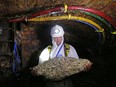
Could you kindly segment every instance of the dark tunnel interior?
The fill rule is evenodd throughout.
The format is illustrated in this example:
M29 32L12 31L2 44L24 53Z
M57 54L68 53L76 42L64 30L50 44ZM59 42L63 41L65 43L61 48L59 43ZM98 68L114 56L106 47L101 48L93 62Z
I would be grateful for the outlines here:
M115 81L116 75L116 0L0 0L0 87L9 87L7 86L14 87L45 87L45 82L50 81L43 76L36 76L31 73L32 68L37 65L39 60L39 56L43 49L50 44L52 44L52 40L50 34L51 29L56 23L62 26L65 32L64 37L64 42L72 45L76 50L80 58L87 59L92 62L91 68L87 71L83 71L79 73L74 74L66 78L71 78L75 87L116 87L116 79ZM61 87L58 84L57 87Z
M84 58L88 59L93 63L92 67L89 71L76 74L72 76L71 77L74 83L74 87L97 87L113 87L115 86L115 82L116 74L115 76L116 70L115 66L116 66L115 60L116 62L116 53L115 55L116 49L116 45L115 38L116 38L113 34L112 36L106 28L105 33L99 32L97 32L97 28L96 28L91 25L81 21L71 20L58 20L56 21L37 22L33 24L29 23L30 24L26 23L28 25L35 26L38 38L37 36L37 38L40 42L38 45L38 51L40 51L41 52L47 45L52 44L51 41L50 31L52 26L56 24L57 24L61 25L64 29L65 33L64 38L65 38L65 42L70 44L74 46L76 49L77 53L78 53L80 58ZM15 78L13 83L9 81L8 82L9 84L13 84L14 87L18 85L18 87L43 87L44 85L44 80L42 76L38 77L34 76L29 73L30 71L26 69L27 70L23 70L18 74L21 74L13 77ZM38 61L38 52L35 52L31 55L30 60L29 67L31 67L37 65ZM20 23L18 23L17 29L21 30L20 29ZM4 86L2 87L8 87L6 86L8 85ZM14 83L15 81L15 85Z
M107 31L110 32L107 30L106 29L105 33L99 32L97 32L97 28L93 27L92 26L79 21L71 20L64 20L58 21L59 20L55 21L37 23L36 26L38 27L35 27L40 29L37 29L38 37L38 38L41 42L41 47L43 47L43 48L50 44L51 44L51 40L50 31L52 26L56 24L57 24L61 25L64 29L65 33L64 37L65 39L65 43L67 43L71 44L75 47L77 51L85 53L84 51L87 51L91 53L91 54L98 55L102 54L102 52L107 51L110 49L114 48L115 46L115 36L107 33ZM111 40L108 39L110 38ZM83 57L82 54L81 56Z
M65 33L65 42L70 44L74 46L76 49L81 59L82 58L86 58L93 62L92 68L90 71L86 72L82 72L76 75L72 76L75 87L94 87L111 87L115 86L115 72L116 74L115 68L116 70L115 66L116 66L115 62L116 58L115 60L116 54L115 56L116 49L115 42L112 46L112 42L107 42L107 37L106 38L105 36L105 41L103 41L103 37L101 32L96 32L95 28L92 27L88 25L82 23L82 22L70 20L71 21L63 20L61 21L53 21L51 22L37 23L36 27L41 29L37 30L38 34L38 38L41 42L41 46L40 49L42 49L46 47L47 45L51 44L51 40L50 31L51 27L55 24L59 24L59 25L63 26ZM31 85L35 85L40 84L38 85L43 85L42 81L41 80L41 76L39 80L37 77L34 77L34 78ZM35 82L37 81L40 81L40 83ZM111 36L107 36L110 38L112 38ZM112 41L114 42L116 41Z

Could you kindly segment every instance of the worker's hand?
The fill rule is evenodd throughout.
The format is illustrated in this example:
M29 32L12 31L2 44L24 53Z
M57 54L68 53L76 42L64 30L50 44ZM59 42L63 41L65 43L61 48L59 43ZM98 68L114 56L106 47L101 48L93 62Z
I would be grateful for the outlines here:
M93 63L87 63L89 64L85 64L85 71L87 71L91 69Z
M31 72L32 75L36 76L36 71L32 68L30 68Z
M57 44L54 40L53 38L52 43L54 48L57 48Z

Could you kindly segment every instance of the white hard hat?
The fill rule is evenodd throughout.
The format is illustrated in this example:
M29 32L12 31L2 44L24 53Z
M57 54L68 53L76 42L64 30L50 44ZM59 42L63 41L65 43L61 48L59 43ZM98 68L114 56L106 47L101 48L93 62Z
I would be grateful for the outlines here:
M54 37L59 37L64 35L64 31L62 27L60 25L56 25L52 27L51 32L51 36Z

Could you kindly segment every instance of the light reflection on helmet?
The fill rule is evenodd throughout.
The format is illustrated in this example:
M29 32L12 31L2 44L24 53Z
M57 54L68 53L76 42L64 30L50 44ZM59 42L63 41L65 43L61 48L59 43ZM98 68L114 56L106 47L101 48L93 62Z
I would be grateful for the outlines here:
M54 37L59 37L64 35L64 31L62 27L60 25L56 25L52 27L51 32L51 36Z

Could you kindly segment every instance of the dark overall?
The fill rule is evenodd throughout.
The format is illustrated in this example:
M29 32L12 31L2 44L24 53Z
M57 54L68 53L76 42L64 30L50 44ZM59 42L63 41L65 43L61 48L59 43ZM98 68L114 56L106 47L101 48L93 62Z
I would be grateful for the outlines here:
M52 81L46 80L45 85L45 87L73 87L72 81L71 78L65 78L65 79L58 81Z

